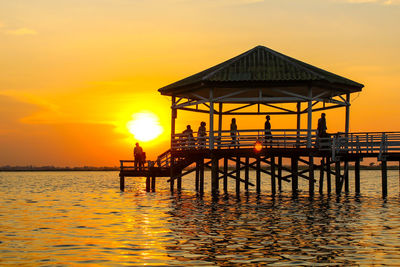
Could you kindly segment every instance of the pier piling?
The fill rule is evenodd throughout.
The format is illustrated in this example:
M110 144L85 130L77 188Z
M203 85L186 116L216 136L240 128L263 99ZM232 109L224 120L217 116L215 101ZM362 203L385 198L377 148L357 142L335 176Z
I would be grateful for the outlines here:
M354 173L355 171L355 192L358 196L360 193L360 159L357 159L355 162Z
M382 180L382 197L385 198L387 197L387 162L386 160L382 160L381 164Z
M291 159L291 163L292 181L292 193L293 195L297 195L298 193L298 158L296 157L292 157Z

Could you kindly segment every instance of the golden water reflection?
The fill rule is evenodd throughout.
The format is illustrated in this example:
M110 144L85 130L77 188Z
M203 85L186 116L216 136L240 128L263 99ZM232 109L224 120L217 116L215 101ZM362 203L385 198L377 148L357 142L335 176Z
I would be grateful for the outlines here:
M0 208L0 265L108 265L215 265L224 266L257 264L288 265L365 265L400 264L400 203L397 197L384 202L380 197L367 197L343 196L339 199L318 195L312 200L302 195L297 199L292 199L289 194L282 194L272 199L269 195L242 194L240 200L234 196L222 197L214 201L206 194L203 199L188 191L172 196L159 180L157 193L144 193L144 179L129 179L127 192L119 193L117 173L95 173L0 173L0 192L2 196Z

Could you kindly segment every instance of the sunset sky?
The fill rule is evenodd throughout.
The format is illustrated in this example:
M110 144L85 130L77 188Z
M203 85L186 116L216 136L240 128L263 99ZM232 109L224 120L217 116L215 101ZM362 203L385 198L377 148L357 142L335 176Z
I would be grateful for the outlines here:
M159 94L157 89L233 57L258 45L263 45L287 55L359 82L365 85L362 93L352 95L351 120L350 131L400 131L399 101L400 97L400 0L162 0L0 0L0 165L117 166L119 159L131 159L133 145L136 141L126 125L139 112L149 111L157 115L163 132L156 140L142 144L150 160L169 148L170 118L170 99ZM343 111L327 111L328 131L342 131L344 127ZM195 114L180 113L178 117L177 132L182 131L187 123L191 123L197 129L199 121L206 119ZM271 118L272 127L295 128L291 121L283 117ZM250 119L254 123L263 124L263 117ZM238 127L247 125L242 118L238 118ZM228 127L228 120L223 126Z

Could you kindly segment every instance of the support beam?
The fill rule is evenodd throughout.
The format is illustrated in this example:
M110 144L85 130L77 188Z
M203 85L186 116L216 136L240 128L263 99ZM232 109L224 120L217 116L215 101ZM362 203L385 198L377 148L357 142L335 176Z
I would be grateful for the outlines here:
M240 193L240 157L237 157L236 162L236 194L239 195Z
M204 193L204 159L201 159L199 163L200 163L199 166L199 179L200 177L199 183L199 187L200 195L203 195Z
M387 162L386 160L382 160L381 163L382 181L382 197L385 198L387 197Z
M360 159L357 159L355 162L355 170L354 168L355 174L355 192L358 196L360 193Z
M275 157L271 157L271 191L272 195L275 195L276 193L276 185L275 168Z
M249 183L248 185L249 181L249 159L248 155L245 159L245 191L247 192L249 188L248 187Z
M261 167L260 160L260 156L256 156L256 190L257 194L260 194L261 188L261 173L260 169Z
M177 179L177 191L180 192L181 192L182 186L182 170L180 170L179 173L179 175Z
M345 160L344 165L344 179L345 189L345 193L348 193L349 191L349 164L348 160Z
M224 193L227 193L228 191L228 174L227 176L228 170L228 158L226 157L224 157L224 168L223 173L224 171L223 176L223 187Z
M210 96L209 101L210 101L209 120L209 149L214 149L214 110L213 93L213 89L211 88L209 92Z
M298 158L296 157L292 157L291 160L291 164L292 182L292 192L293 196L297 196L298 192Z
M218 158L216 155L212 155L212 160L211 165L212 163L211 170L211 179L212 195L218 195L219 179L218 171L219 169L218 162Z
M310 196L314 195L314 163L314 159L311 155L309 158L309 194Z
M154 192L155 192L156 184L156 176L153 175L151 178L151 191Z
M296 142L298 146L299 145L300 139L301 120L301 102L297 102L297 122L296 126L297 132L297 138Z
M125 177L122 175L120 175L120 190L123 191L124 191L125 187Z
M282 190L282 157L278 157L278 174L277 172L278 176L278 189L280 193Z
M323 193L323 189L324 175L325 161L324 157L322 157L320 163L320 171L319 188L319 194L322 195Z
M329 155L326 159L326 167L327 183L327 193L330 194L331 192L331 163Z
M308 101L307 118L307 148L311 148L311 143L312 125L312 89L310 86L308 89L308 97L310 100Z
M223 103L219 103L218 118L218 143L217 141L218 146L218 148L221 142L221 136L222 126L223 112L222 114L223 107Z
M346 109L345 116L346 114L345 123L345 130L346 136L349 132L350 118L350 93L347 93L346 96L346 100L347 106L346 104Z
M340 162L338 159L335 163L335 184L336 194L339 195L340 195L341 191L341 182L340 179L341 181L341 176L340 172L341 174L340 167L341 169Z
M146 179L146 192L150 192L150 176L147 176Z

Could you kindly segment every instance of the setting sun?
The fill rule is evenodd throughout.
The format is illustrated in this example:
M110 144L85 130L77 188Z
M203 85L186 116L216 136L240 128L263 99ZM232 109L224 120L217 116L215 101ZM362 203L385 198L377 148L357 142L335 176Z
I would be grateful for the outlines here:
M135 139L143 142L147 142L153 140L159 136L163 132L163 128L160 124L159 119L155 114L151 112L146 111L142 112L136 113L132 115L133 119L127 123L127 127L129 132L133 134Z

